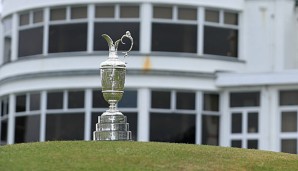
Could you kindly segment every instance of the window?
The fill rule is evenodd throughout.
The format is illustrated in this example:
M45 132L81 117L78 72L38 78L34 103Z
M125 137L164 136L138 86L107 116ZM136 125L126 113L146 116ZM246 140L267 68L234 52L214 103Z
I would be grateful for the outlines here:
M32 55L42 54L43 44L43 27L36 27L34 28L33 28L22 30L19 31L19 41L18 56L21 57ZM29 42L31 43L28 43Z
M75 113L73 114L65 113L63 114L47 114L46 118L46 141L51 140L83 140L84 138L84 114L82 113Z
M98 51L101 50L107 51L108 45L104 38L100 38L99 35L106 34L108 34L113 40L114 41L121 38L123 34L125 34L128 29L130 31L134 41L134 45L132 50L136 50L135 51L139 50L140 27L140 26L138 22L119 22L115 23L109 22L96 22L94 25L94 50ZM125 38L123 40L125 44L121 44L120 42L118 50L120 51L125 50L125 51L129 49L131 44L130 40Z
M204 95L204 99L203 104L204 102L203 109L205 111L219 111L219 96L220 95L216 94L205 93Z
M7 96L3 96L1 100L1 116L8 115L9 111L9 97Z
M6 36L5 38L4 36L4 49L3 54L4 52L3 59L4 57L3 62L4 64L10 62L11 52L11 38L10 36Z
M139 18L139 7L137 6L121 6L120 9L120 18Z
M179 109L187 109L194 110L195 108L195 93L187 92L176 92L176 108Z
M87 24L85 23L81 23L77 24L70 24L64 25L66 24L60 25L50 25L49 30L49 53L65 52L80 51L86 51L87 47Z
M0 126L1 124L1 133L0 131L1 134L0 145L4 145L7 144L7 135L8 125L8 121L6 120L2 120Z
M106 102L101 91L99 90L93 90L92 101L92 107L95 108L108 108L109 106L108 102Z
M43 22L43 11L41 10L37 10L39 11L34 11L33 14L33 23L38 23Z
M63 92L48 92L47 95L47 109L62 109L63 107Z
M284 91L280 91L280 97L279 102L281 106L287 106L298 105L298 90L282 90Z
M195 121L195 115L181 114L173 114L155 113L151 113L150 116L150 141L172 142L179 143L187 143L194 144L195 142L195 126L196 128Z
M153 13L153 18L166 19L172 19L172 7L168 7L154 6Z
M151 108L159 108L170 109L171 107L171 92L163 91L152 91L151 94Z
M77 7L72 7L71 10L71 19L78 19L87 18L87 7L81 6Z
M40 99L41 101L40 97L40 93L31 93L29 96L30 103L29 108L30 111L40 110Z
M233 113L232 116L232 133L242 133L242 114L240 113Z
M96 10L95 15L96 18L114 18L115 16L115 7L113 5L109 5L105 6L105 5L103 6L96 6Z
M15 124L15 143L31 142L38 141L39 141L40 127L40 116L38 115L33 115L31 116L22 116L16 117Z
M181 20L197 20L197 9L195 8L179 7L178 10L178 19Z
M226 11L213 9L205 9L205 13L204 34L204 41L203 39L204 44L203 48L204 54L216 55L234 57L238 57L238 14L235 12Z
M281 141L281 152L291 153L293 154L297 154L297 139L284 139L282 140Z
M50 19L51 21L60 20L65 20L66 18L66 8L57 8L55 9L51 9L50 12Z
M260 104L260 93L258 92L241 92L237 93L235 92L230 94L230 107L246 107L259 106Z
M15 108L16 112L25 112L26 110L26 95L19 95L17 96L16 97L16 110Z
M219 116L205 115L203 115L202 118L202 144L211 145L219 145Z
M133 107L133 108L137 107L137 91L127 90L125 90L122 98L118 103L118 107L121 108L121 107L128 108Z
M25 25L29 25L29 17L30 19L29 13L24 13L26 14L22 14L18 17L20 17L19 24L21 26Z
M83 91L69 91L68 94L68 108L84 108L85 104L85 92Z

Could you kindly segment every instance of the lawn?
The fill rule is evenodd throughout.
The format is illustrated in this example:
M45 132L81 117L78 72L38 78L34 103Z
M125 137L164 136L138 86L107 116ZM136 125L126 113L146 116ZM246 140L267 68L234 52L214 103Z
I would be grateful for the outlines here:
M298 155L255 150L211 146L167 143L147 142L120 142L116 141L112 142L108 141L54 141L50 142L29 143L1 146L0 149L0 171L29 170L60 170L129 170L205 170L298 170Z

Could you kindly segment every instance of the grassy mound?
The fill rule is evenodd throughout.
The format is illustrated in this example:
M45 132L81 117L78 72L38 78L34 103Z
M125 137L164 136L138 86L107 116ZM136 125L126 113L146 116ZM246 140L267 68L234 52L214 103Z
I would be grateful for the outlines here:
M211 146L165 143L126 142L105 142L83 141L60 141L56 142L30 143L23 144L9 145L0 147L0 171L27 170L104 170L298 170L298 155L253 150L230 148Z

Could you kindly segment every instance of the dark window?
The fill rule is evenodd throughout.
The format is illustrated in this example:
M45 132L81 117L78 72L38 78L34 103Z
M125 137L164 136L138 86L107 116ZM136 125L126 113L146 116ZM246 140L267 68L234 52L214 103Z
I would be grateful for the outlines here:
M179 143L187 143L194 144L195 142L195 132L196 128L195 121L195 115L185 114L169 114L151 113L150 116L150 141L172 142Z
M6 115L9 113L9 98L7 97L3 97L1 101L1 116Z
M217 10L205 10L205 21L219 23L219 11Z
M84 138L84 114L82 113L78 113L74 114L47 114L46 118L46 140L83 140Z
M195 93L185 92L177 92L176 95L176 108L179 109L187 109L194 110L195 108Z
M281 140L281 152L291 153L293 154L297 154L297 140L295 139L285 139Z
M62 109L63 107L63 92L49 92L47 95L47 109Z
M32 116L28 116L16 117L15 130L15 143L32 142L39 141L40 127L40 117L39 115L36 115Z
M118 103L118 107L127 107L125 108L133 107L137 107L137 91L124 91L123 97L122 98Z
M258 149L258 140L248 140L247 143L247 148L250 149Z
M172 19L172 7L167 7L155 6L153 10L153 18L168 19Z
M114 18L115 12L114 7L115 9L115 7L111 5L112 6L96 6L96 10L95 15L96 18Z
M27 14L21 14L19 18L19 24L20 26L24 25L28 25L29 23L29 13L25 13Z
M139 16L139 7L137 6L121 6L120 9L120 17L123 18L138 18Z
M283 132L297 132L297 112L293 111L295 112L282 112L281 130Z
M33 14L33 23L36 23L43 22L43 11L41 10L37 11L34 11Z
M65 20L66 18L66 8L58 8L56 9L51 9L50 14L50 19L51 21L60 20Z
M231 143L231 147L242 148L242 141L240 140L232 140Z
M100 51L101 50L107 51L108 47L108 45L104 38L101 37L102 34L108 34L112 39L114 41L121 38L129 29L134 41L133 49L131 49L137 51L139 50L139 46L140 28L139 23L133 22L118 23L105 22L107 23L102 22L100 23L95 23L94 30L94 50ZM131 44L130 40L126 38L123 39L124 44L119 43L119 48L118 48L120 51L129 49Z
M71 19L78 19L87 18L87 7L72 7L71 10Z
M219 143L219 116L213 116L203 115L202 122L202 144L211 145L218 145Z
M220 55L225 56L237 57L238 55L238 30L235 29L223 28L209 26L205 26L204 29L204 54Z
M3 59L3 63L7 63L10 62L11 52L11 37L5 37L4 40L4 51L3 51L4 53L3 56L4 54Z
M39 110L40 110L40 93L34 93L30 94L30 111Z
M33 28L19 31L19 41L18 56L20 57L32 55L42 54L43 44L43 27L35 27L37 28Z
M298 105L298 90L286 90L284 91L280 91L280 105Z
M7 144L7 127L8 129L7 119L6 121L2 121L1 124L1 135L0 139L1 137L0 144L1 145Z
M171 92L163 91L152 91L151 94L151 108L162 108L167 109L171 108Z
M231 124L232 128L232 133L242 133L242 114L240 113L233 113L232 116L232 126Z
M83 91L69 91L68 94L68 108L84 108L85 100L85 92Z
M196 53L197 51L197 25L175 24L153 23L152 26L152 51L160 51L175 52L179 52Z
M137 125L138 118L138 114L136 113L127 112L123 112L123 114L127 117L127 121L129 124L129 129L132 133L132 140L137 141L137 129L138 123ZM93 133L96 129L96 125L98 122L98 116L102 115L102 113L96 112L98 113L93 112L92 114L91 129L91 139L93 139Z
M92 107L95 108L105 108L109 107L109 106L108 102L105 101L102 93L100 90L95 90L93 91L92 102Z
M259 120L258 113L250 112L252 113L248 113L248 123L247 132L250 133L258 133L258 124L259 126L258 122Z
M79 24L56 25L51 25L49 28L49 53L63 52L82 51L86 51L87 47L87 24L85 23L81 23Z
M224 15L224 22L225 24L238 25L238 14L236 13L229 12L225 12Z
M22 112L26 111L26 95L20 95L16 96L16 109L15 107L16 112Z
M204 96L204 101L203 110L206 111L219 111L219 95L217 94L211 94L205 93Z
M230 96L230 107L245 107L260 106L260 93L258 92L243 92L239 93L231 93Z
M197 20L197 9L193 8L178 8L178 19L183 20Z

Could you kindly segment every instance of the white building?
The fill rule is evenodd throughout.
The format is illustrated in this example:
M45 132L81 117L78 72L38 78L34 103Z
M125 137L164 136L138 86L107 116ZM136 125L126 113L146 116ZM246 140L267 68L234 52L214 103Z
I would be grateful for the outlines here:
M128 63L125 95L118 106L128 118L134 139L140 141L163 141L228 146L297 153L298 144L298 53L298 32L296 4L294 0L174 0L129 0L125 1L103 0L3 0L3 5L1 29L0 88L1 111L0 122L1 144L10 144L24 142L57 140L90 140L98 116L107 109L107 104L103 101L100 88L99 64L108 57L108 45L100 35L106 33L115 40L122 36L126 30L130 30L135 41L135 46L129 57L124 60Z

